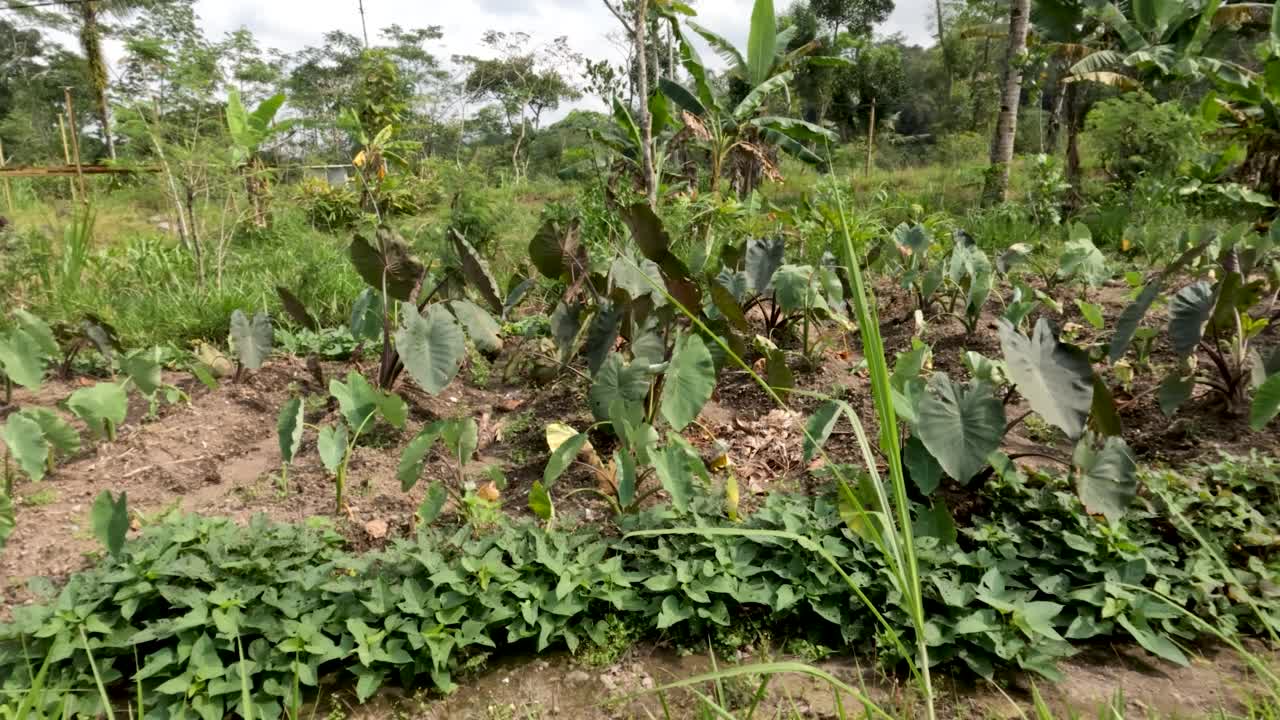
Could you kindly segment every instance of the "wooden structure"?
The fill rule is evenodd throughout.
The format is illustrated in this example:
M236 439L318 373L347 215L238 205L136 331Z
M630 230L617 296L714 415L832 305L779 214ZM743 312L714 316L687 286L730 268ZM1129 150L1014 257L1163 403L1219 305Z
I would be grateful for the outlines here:
M79 175L102 175L148 173L160 172L160 167L118 167L99 165L62 165L60 166L19 166L0 168L0 178L60 177L64 176L75 177Z

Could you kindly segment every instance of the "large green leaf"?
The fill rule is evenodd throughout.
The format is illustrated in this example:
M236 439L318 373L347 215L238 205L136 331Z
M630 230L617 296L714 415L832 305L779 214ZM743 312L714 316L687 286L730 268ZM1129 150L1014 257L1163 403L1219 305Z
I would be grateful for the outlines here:
M529 494L529 508L536 516L544 521L551 521L555 516L554 506L551 497L544 485L540 481L535 481L532 485Z
M397 470L397 478L401 484L403 492L407 492L415 486L421 475L427 455L438 439L442 426L442 422L438 421L429 425L421 431L408 443L401 455Z
M626 292L628 298L633 300L647 296L652 298L656 307L665 304L666 300L661 291L664 285L661 269L656 263L646 258L635 258L627 256L619 256L611 263L608 277L609 287L619 288Z
M15 383L31 390L38 390L42 383L44 374L44 360L39 351L38 343L25 332L21 330L15 330L5 335L0 335L0 373L7 377Z
M1136 462L1130 449L1121 437L1108 437L1100 449L1094 447L1094 438L1086 436L1077 444L1073 457L1073 462L1077 493L1089 514L1102 515L1112 522L1116 522L1124 515L1137 493Z
M497 283L489 269L488 265L466 238L456 231L450 231L454 247L459 256L463 274L470 286L476 290L493 311L499 314L503 313L505 305L498 288Z
M372 244L361 235L355 235L349 250L350 258L357 272L369 286L380 292L385 288L387 295L393 300L408 301L424 272L422 265L413 257L407 244L390 228L379 227Z
M1215 294L1213 286L1206 281L1200 281L1184 288L1175 295L1170 304L1168 328L1173 349L1177 358L1184 358L1190 355L1201 341L1206 325L1212 314L1215 304Z
M747 82L752 87L760 85L768 79L775 63L777 48L777 23L772 0L756 0L753 8L747 46Z
M426 491L423 501L416 512L417 520L420 524L429 524L439 517L448 500L448 492L443 483L438 481L431 484Z
M1157 391L1157 398L1160 409L1164 415L1171 417L1181 405L1191 398L1194 388L1194 376L1183 375L1183 371L1179 368L1170 373L1161 383Z
M559 360L562 364L568 362L577 352L579 335L581 330L581 314L583 306L579 303L566 303L560 300L555 307L550 317L550 323L551 335L559 355Z
M727 38L701 25L695 21L691 20L685 24L705 40L710 47L715 51L728 66L729 71L737 73L745 78L747 73L747 62L738 49Z
M126 420L128 408L128 398L123 386L115 383L101 382L91 387L79 389L71 395L67 402L67 407L89 427L97 436L108 439L114 439L116 428Z
M786 264L778 268L771 280L778 306L785 312L790 313L825 305L822 301L811 266Z
M1087 352L1078 347L1058 341L1048 320L1042 317L1038 320L1031 338L1024 336L1013 325L1002 319L998 321L1000 340L1010 379L1032 408L1047 422L1061 429L1072 439L1078 438L1083 431L1092 406L1094 390L1093 373Z
M304 303L291 291L285 286L277 285L275 289L285 311L299 326L317 332L321 329L319 324L311 314Z
M293 397L284 404L279 414L277 422L277 435L283 463L287 465L291 463L296 455L301 444L305 422L305 410L301 397Z
M706 114L706 109L700 101L686 88L666 78L661 78L659 82L660 91L682 109L696 116L700 117Z
M353 304L349 328L351 334L356 341L377 341L381 338L383 330L384 308L381 293L371 288L366 287L359 294Z
M670 363L663 381L661 397L661 413L674 430L681 431L697 418L702 408L710 398L715 387L716 371L712 356L701 337L695 334L687 334L677 340Z
M21 409L20 413L39 424L45 439L52 450L63 456L69 456L78 452L81 448L81 439L77 430L57 413L52 409L41 407L29 407Z
M541 274L550 279L557 280L569 273L578 249L580 226L576 219L566 226L556 219L548 219L539 228L529 243L528 251L531 261Z
M37 316L20 308L13 311L13 316L17 326L34 342L39 352L46 358L57 357L60 353L60 349L53 331L45 321Z
M661 220L648 204L642 202L633 204L620 210L620 214L630 230L637 247L646 258L660 264L669 254L671 240Z
M927 496L932 494L940 484L944 472L937 460L927 449L919 437L913 435L906 442L903 453L903 463L911 479L921 493Z
M589 394L589 400L593 414L597 420L605 421L610 419L609 408L614 401L620 400L629 405L638 405L644 402L648 394L650 379L647 368L637 363L626 364L620 354L614 352L609 354L595 375Z
M379 391L360 373L352 371L347 374L346 383L331 378L329 386L330 394L338 401L340 410L348 425L354 429L360 429L371 416L378 411L379 401Z
M1111 276L1105 256L1095 245L1086 227L1080 224L1073 224L1071 228L1072 239L1067 242L1059 262L1058 276L1064 279L1072 279L1094 287L1100 286Z
M467 300L450 300L447 305L450 311L466 330L466 334L480 351L487 353L495 353L501 351L503 342L500 336L501 327L495 319L481 307Z
M113 556L119 556L123 549L126 535L130 524L128 515L127 492L121 492L118 498L114 498L109 490L103 490L96 498L91 510L91 520L95 536Z
M793 76L792 72L784 72L773 76L755 86L733 110L734 118L741 122L751 117L762 106L769 96L786 88Z
M437 395L454 379L466 354L465 338L461 328L445 308L438 305L429 306L425 314L419 314L415 306L405 302L401 307L401 328L395 335L396 348L409 374L428 394Z
M756 294L762 294L771 288L771 283L774 275L784 262L785 240L781 237L767 239L753 238L747 242L744 263L748 290Z
M542 483L547 489L551 488L554 484L572 464L577 458L588 441L588 435L584 432L579 432L570 437L553 450L544 469Z
M594 375L614 348L619 334L623 310L621 306L610 301L605 300L600 302L597 312L593 315L587 330L584 351L588 364L589 371Z
M917 432L925 446L949 475L964 485L987 464L987 457L999 447L1005 431L1006 418L1003 405L995 396L990 385L979 380L965 385L953 383L946 373L938 372L930 378L925 395L919 402Z
M348 437L348 431L345 424L340 422L332 426L327 425L320 428L317 437L317 448L323 464L330 474L337 474L347 451Z
M827 143L835 143L839 141L839 136L832 131L822 127L797 118L773 116L763 116L749 120L748 124L769 133L798 142L805 142L822 144ZM770 141L777 141L775 137L769 136Z
M1155 278L1147 283L1137 298L1124 309L1117 321L1116 328L1109 345L1109 361L1114 363L1124 356L1134 337L1142 320L1170 278L1184 267L1202 254L1216 239L1217 235L1211 233L1182 253L1174 262L1169 265Z
M233 349L241 365L252 370L258 370L271 352L273 344L273 331L271 321L265 312L258 311L251 322L241 310L236 310L232 313L230 327L230 337Z
M39 423L21 413L13 413L0 428L0 438L7 449L9 455L28 476L34 482L40 482L45 476L50 448Z
M1280 413L1280 372L1268 378L1257 390L1252 405L1250 415L1250 427L1256 431L1260 431Z
M804 462L809 463L816 454L819 448L823 447L833 431L839 419L842 407L840 402L835 400L827 400L815 410L806 422L802 447Z
M672 506L680 513L688 512L693 493L693 474L690 469L688 454L675 443L670 443L660 451L651 454L650 458L661 485L671 498Z
M164 385L162 375L162 367L159 357L159 348L132 351L119 360L120 368L128 377L143 395L151 397Z

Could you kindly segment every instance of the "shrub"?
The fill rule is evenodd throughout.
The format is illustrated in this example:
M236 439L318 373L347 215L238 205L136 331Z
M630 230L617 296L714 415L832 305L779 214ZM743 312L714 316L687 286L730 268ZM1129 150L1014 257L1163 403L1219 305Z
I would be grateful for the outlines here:
M1095 144L1104 169L1112 179L1127 187L1133 186L1142 176L1157 179L1171 178L1176 169L1187 159L1198 155L1203 149L1198 121L1187 114L1174 102L1159 103L1146 92L1129 94L1099 103L1088 115L1087 128L1091 142Z
M353 185L349 184L335 186L315 178L305 178L298 187L299 201L309 220L313 225L326 230L333 231L348 229L354 226L362 217L359 196Z

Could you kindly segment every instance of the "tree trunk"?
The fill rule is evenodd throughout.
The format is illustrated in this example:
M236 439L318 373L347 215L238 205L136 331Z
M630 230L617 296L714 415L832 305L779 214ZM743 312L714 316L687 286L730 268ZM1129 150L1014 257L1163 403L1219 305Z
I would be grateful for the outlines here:
M1065 177L1070 187L1064 205L1068 214L1078 210L1082 196L1080 184L1081 176L1080 157L1078 143L1081 119L1077 99L1077 89L1078 83L1072 81L1067 87L1064 100L1067 131L1067 137Z
M1010 166L1013 156L1023 76L1030 7L1030 0L1014 0L1011 4L1009 44L1006 56L1001 106L991 148L991 164L985 181L982 202L984 206L991 206L1004 201L1009 182Z
M96 113L101 126L102 138L110 158L115 160L116 154L111 128L110 112L107 99L108 79L106 61L102 51L101 36L96 0L85 0L80 4L81 20L79 40L87 62Z
M945 41L945 32L942 0L935 0L938 30L938 41L942 56L946 78L946 95L949 100L953 96L954 76L951 54Z
M984 41L982 59L973 69L970 80L970 90L973 102L970 131L976 133L981 123L982 113L982 97L978 85L978 79L981 70L989 67L991 43L990 37L986 37Z
M633 25L637 70L637 95L642 145L641 150L646 194L650 207L657 208L657 180L654 164L652 130L652 119L649 107L647 29L647 10L648 0L638 0L635 5L635 12Z

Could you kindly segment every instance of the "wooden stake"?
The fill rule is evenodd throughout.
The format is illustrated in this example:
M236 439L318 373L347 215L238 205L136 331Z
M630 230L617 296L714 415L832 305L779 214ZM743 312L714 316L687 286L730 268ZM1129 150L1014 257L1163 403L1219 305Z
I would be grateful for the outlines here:
M71 165L70 153L67 134L63 114L59 112L58 117L59 128L62 144L64 151L64 161L67 166ZM73 202L77 202L77 197L74 180L69 177L68 184L70 195Z
M875 134L876 110L876 99L872 98L871 104L870 119L868 129L868 142L865 175L869 177L872 169Z
M11 191L10 181L6 178L3 187L8 210L11 215L14 211L14 206ZM6 168L6 160L4 154L3 143L0 139L0 169Z
M65 101L74 162L77 170L81 201L87 204L88 200L84 177L81 171L81 158L79 145L74 116L71 87L64 87Z

